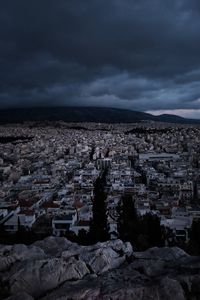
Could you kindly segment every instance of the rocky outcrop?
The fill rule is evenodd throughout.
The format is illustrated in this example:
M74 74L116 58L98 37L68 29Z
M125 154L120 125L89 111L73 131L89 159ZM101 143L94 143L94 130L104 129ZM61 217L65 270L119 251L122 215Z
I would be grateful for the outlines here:
M22 261L45 258L46 256L44 252L41 248L33 246L28 246L22 245L18 244L20 245L16 245L10 246L0 245L0 272L8 270L14 263Z
M0 245L0 286L6 287L10 295L6 300L31 300L35 299L48 300L89 299L135 299L139 300L160 299L165 300L170 299L185 300L200 299L200 257L191 257L182 250L176 247L172 248L152 248L144 252L133 252L131 245L118 240L101 243L91 246L80 246L63 238L49 237L42 241L39 241L30 246L20 245L8 246ZM0 298L5 299L5 294L1 293Z

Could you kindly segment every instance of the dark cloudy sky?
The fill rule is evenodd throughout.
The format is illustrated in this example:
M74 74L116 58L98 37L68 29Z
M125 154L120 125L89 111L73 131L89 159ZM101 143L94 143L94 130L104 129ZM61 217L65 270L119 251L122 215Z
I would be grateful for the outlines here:
M194 0L0 0L0 107L66 105L108 106L155 112L171 112L189 116L200 117L200 0Z

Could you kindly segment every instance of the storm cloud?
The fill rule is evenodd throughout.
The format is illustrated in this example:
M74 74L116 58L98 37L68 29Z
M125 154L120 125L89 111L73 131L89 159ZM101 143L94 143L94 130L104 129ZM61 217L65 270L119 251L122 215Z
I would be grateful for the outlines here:
M0 2L0 107L77 105L118 107L144 111L167 110L178 110L199 111L200 105L200 2L196 0L142 0L138 1L128 0L29 0L7 0Z

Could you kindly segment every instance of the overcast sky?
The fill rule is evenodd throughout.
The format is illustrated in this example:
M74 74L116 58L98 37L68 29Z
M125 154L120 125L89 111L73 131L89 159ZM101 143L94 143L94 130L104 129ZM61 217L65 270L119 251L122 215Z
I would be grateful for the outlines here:
M200 118L200 0L5 0L0 2L0 107L65 105L96 106L105 106L125 108L156 113L167 112Z

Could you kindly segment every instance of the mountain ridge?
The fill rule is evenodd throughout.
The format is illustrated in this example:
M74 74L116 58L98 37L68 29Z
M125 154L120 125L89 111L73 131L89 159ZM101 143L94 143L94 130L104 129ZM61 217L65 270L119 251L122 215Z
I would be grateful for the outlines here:
M187 119L179 116L167 114L163 114L158 116L153 115L149 113L125 109L116 108L96 107L83 107L68 106L64 107L44 107L22 108L12 108L0 109L0 124L11 123L15 123L40 121L38 122L47 121L52 121L77 122L85 122L108 123L135 123L143 121L168 122L166 123L196 124L200 124L200 120L196 119Z

